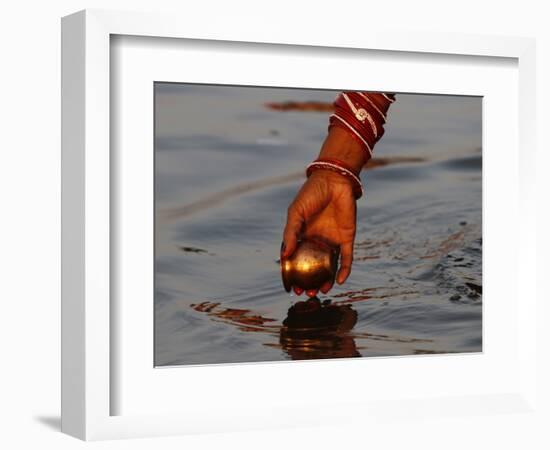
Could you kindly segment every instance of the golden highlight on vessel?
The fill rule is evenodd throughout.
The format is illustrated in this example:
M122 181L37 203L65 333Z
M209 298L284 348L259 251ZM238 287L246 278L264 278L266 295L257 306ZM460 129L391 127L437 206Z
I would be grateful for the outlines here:
M318 289L327 282L334 283L337 270L337 263L339 254L338 250L319 240L313 239L303 239L298 242L296 249L290 257L281 257L280 263L283 284L286 291L290 292L293 287L298 287L304 290Z

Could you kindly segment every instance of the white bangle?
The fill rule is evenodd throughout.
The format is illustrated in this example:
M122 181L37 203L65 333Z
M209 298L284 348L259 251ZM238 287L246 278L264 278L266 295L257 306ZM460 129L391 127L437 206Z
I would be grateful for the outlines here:
M361 140L365 146L368 151L369 155L369 157L372 157L373 152L370 146L367 141L363 138L359 132L344 119L337 114L335 113L329 117L333 117L337 119L341 122Z
M320 169L327 169L338 173L343 176L351 179L354 186L354 192L356 199L360 198L364 193L362 182L358 176L350 170L335 163L324 161L314 161L307 166L306 171L306 175L309 175L311 173L311 169L315 168Z
M375 138L379 137L376 125L370 114L363 108L357 109L349 97L346 93L341 93L344 99L355 116L360 122L364 124L365 118L369 122Z
M359 95L371 104L371 106L380 114L385 124L386 120L386 116L376 105L369 97L361 92L357 92L358 94Z

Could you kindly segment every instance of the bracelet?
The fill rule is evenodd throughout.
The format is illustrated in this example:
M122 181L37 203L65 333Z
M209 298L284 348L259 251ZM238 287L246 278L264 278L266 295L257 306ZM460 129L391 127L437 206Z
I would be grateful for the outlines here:
M385 123L387 118L386 115L380 109L372 99L366 94L362 92L357 92L357 94L361 99L363 101L368 103L377 113L381 118L383 122L384 123Z
M367 142L361 137L359 133L354 130L350 125L335 117L335 115L331 115L329 119L329 124L328 129L329 133L333 127L339 128L347 132L348 135L359 144L362 151L368 153L368 157L367 160L372 157L372 151L369 146Z
M368 152L368 160L372 157L373 152L371 146L367 140L365 135L360 132L357 128L352 125L353 121L350 121L349 117L345 117L345 114L342 114L343 110L340 115L336 113L332 114L329 119L329 131L332 126L337 126L346 130L354 139L358 141L364 151Z
M362 97L353 93L342 93L335 103L335 110L334 115L338 117L340 121L344 120L366 141L371 152L375 144L384 133L383 125L385 118L378 113L378 109L373 108L374 103L365 102Z
M389 105L395 101L394 94L378 93L356 92L350 91L339 94L334 103L335 110L329 119L329 130L334 126L341 128L347 131L350 136L360 143L362 149L368 153L368 158L372 158L374 146L384 133L384 128L383 126L387 119L386 115Z
M367 119L375 136L375 139L378 135L377 125L374 120L367 110L367 109L363 108L361 104L359 104L359 107L356 107L350 98L346 93L342 93L342 95L347 104L355 116L356 119L363 123Z
M306 171L306 176L308 177L316 170L329 170L337 173L351 180L352 182L353 192L356 200L360 198L363 194L363 187L359 176L346 164L340 160L325 158L319 158L307 166Z

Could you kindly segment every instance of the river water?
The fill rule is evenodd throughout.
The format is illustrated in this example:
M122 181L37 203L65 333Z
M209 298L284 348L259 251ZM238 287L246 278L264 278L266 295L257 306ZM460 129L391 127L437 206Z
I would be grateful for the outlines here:
M347 282L306 305L304 297L284 292L277 262L287 208L304 179L303 167L316 157L326 133L329 111L301 108L302 102L332 102L336 92L308 90L213 86L155 83L155 366L371 356L380 356L482 351L482 208L481 97L399 94L390 109L385 135L374 150L379 165L362 172L367 195L358 201L357 231L353 271ZM267 103L284 104L298 102L282 109L267 107Z

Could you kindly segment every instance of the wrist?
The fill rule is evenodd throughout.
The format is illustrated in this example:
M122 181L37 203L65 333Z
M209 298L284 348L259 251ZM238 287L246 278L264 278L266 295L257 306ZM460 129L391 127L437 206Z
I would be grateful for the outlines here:
M325 158L321 158L308 165L306 171L306 176L309 177L316 172L333 172L338 178L338 180L343 181L345 180L347 184L351 186L355 199L359 199L363 194L363 189L361 181L357 173L353 169L343 162L339 160L334 160Z
M309 179L315 182L319 182L324 183L328 186L338 185L343 186L349 189L350 195L354 196L353 195L353 182L348 178L332 171L328 170L317 170L312 172L308 179Z
M344 130L338 127L332 127L329 132L327 137L324 142L318 158L336 159L343 162L357 174L362 170L368 159L368 156L359 143Z

